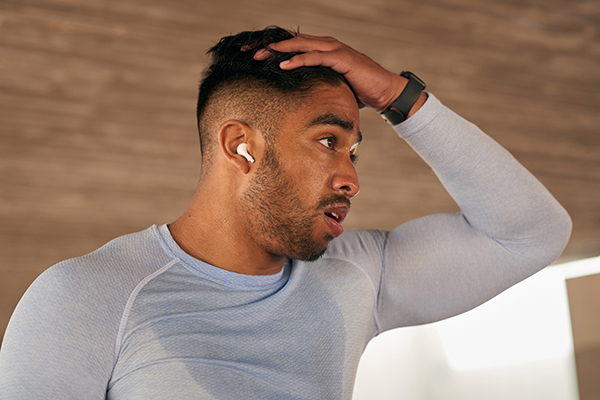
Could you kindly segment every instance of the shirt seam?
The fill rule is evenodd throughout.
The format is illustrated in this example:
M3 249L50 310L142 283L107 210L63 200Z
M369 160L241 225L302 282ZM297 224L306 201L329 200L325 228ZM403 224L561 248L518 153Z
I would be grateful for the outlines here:
M350 264L360 271L365 277L369 283L372 289L374 297L374 304L373 317L375 324L376 329L375 336L381 332L381 325L377 311L378 305L378 292L373 281L367 272L358 264L350 260L343 258L330 255L328 256L323 256L322 259L332 259L346 262Z
M119 328L115 343L113 358L113 371L119 359L119 353L121 348L126 326L130 315L131 309L139 293L150 281L166 271L180 261L177 257L165 265L151 274L147 276L139 282L130 294L123 311L119 326Z

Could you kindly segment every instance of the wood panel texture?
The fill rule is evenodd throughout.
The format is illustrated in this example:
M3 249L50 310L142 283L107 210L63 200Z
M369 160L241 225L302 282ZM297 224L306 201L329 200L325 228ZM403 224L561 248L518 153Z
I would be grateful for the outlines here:
M598 377L600 373L600 293L600 274L596 274L567 280L567 286L574 343L574 348L580 400L597 400L600 396L600 381Z
M58 261L89 252L116 236L174 220L184 209L195 188L200 164L194 112L197 83L206 61L204 52L223 35L274 24L314 34L333 35L367 54L392 71L412 70L428 83L428 89L458 113L480 126L528 167L568 209L574 221L574 232L562 260L575 259L600 254L600 63L600 2L593 0L420 0L305 0L301 1L259 0L249 2L238 0L0 0L0 335L21 295L38 274ZM456 211L456 207L432 173L373 111L362 111L363 142L358 168L363 190L356 199L345 227L390 229L403 222L432 213Z

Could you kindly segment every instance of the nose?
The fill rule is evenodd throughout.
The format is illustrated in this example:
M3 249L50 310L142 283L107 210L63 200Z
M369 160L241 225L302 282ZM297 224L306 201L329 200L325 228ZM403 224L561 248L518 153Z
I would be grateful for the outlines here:
M358 194L360 190L360 186L357 173L354 164L349 160L343 163L337 170L332 179L331 184L334 191L343 195L350 199Z

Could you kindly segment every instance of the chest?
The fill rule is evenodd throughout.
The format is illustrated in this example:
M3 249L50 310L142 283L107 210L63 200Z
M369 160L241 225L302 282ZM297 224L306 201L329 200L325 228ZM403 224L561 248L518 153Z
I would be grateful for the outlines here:
M168 276L151 283L141 291L131 310L110 387L115 393L126 388L144 386L147 391L165 390L165 379L177 383L172 390L189 390L197 394L206 390L206 396L197 398L231 398L233 388L244 388L245 394L239 398L253 398L248 392L257 391L293 399L290 393L303 394L299 398L322 397L322 390L332 390L337 395L351 389L358 360L373 332L373 290L360 272L346 265L331 266L317 271L318 264L294 266L289 279L280 286L251 290L240 290L188 277L185 281ZM161 384L154 384L159 376Z

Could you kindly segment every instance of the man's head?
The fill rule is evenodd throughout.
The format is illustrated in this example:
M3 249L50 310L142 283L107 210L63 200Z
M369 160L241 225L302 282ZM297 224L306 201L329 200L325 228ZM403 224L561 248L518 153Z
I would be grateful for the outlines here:
M353 162L357 145L360 140L358 104L352 90L342 75L326 67L304 67L283 71L278 64L300 53L274 53L262 61L254 60L254 54L272 43L292 38L294 34L279 28L269 28L259 32L245 32L224 38L210 52L214 60L201 83L198 104L198 118L203 157L201 188L211 187L211 200L226 216L219 221L235 220L244 241L267 254L310 260L317 258L325 251L328 243L342 232L341 223L349 209L349 199L360 190ZM251 163L235 151L241 143L246 143L256 162Z
M269 27L261 31L248 31L224 38L208 52L212 57L212 62L205 71L199 90L197 109L197 115L203 161L203 172L210 169L217 146L217 133L220 126L226 120L235 119L261 131L267 144L271 144L281 121L288 111L307 101L316 87L322 85L337 86L347 84L343 76L329 68L323 67L305 67L286 72L279 67L279 63L299 53L284 53L274 52L268 59L261 61L254 60L253 56L258 50L268 48L269 44L295 37L292 32L278 27Z

